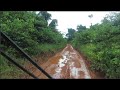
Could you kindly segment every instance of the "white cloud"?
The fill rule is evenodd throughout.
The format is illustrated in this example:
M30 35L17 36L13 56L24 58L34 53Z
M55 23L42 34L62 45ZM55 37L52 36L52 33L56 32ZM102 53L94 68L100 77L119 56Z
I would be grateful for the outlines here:
M76 29L77 25L80 25L81 24L87 27L89 27L91 24L92 21L92 25L97 24L95 23L100 23L104 16L110 12L104 11L105 12L97 11L99 12L95 11L91 12L92 11L48 11L48 14L49 12L52 16L52 19L57 19L58 20L58 24L57 29L63 33L67 33L67 29L70 28ZM88 16L88 15L92 14L93 14L93 18L90 19Z

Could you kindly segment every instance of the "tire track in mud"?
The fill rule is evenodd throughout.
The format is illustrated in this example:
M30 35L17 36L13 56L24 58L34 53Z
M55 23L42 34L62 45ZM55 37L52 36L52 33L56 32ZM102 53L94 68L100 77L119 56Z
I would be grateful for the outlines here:
M42 64L42 66L40 66L54 78L57 79L91 79L91 77L88 69L87 66L86 66L84 61L80 54L70 45L68 44L63 50L62 52L58 53L47 61L46 63ZM38 71L40 70L37 70L33 73L41 79L47 79L47 77L43 74Z

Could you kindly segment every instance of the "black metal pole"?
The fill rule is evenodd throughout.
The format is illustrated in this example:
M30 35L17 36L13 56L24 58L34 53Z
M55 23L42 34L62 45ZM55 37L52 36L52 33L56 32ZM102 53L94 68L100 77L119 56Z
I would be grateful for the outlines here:
M22 50L19 46L6 35L1 31L0 30L1 34L1 35L6 41L10 42L11 45L22 54L23 54L23 56L27 58L32 64L38 68L41 72L45 74L48 78L53 79L49 74L45 71L33 60L32 59L29 55Z
M40 79L38 78L30 72L17 63L14 61L16 60L14 60L2 51L0 49L1 55L3 55L6 59L7 57L7 61L8 60L14 64L25 72L31 76L36 79Z

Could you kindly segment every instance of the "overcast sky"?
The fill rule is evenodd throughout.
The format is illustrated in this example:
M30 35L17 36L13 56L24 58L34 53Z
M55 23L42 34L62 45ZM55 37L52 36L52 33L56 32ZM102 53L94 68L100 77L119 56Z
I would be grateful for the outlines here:
M92 26L93 25L97 23L100 23L104 16L105 18L105 15L111 13L107 11L48 11L48 14L49 12L52 16L52 19L57 19L58 20L58 24L57 29L63 33L67 33L67 29L70 28L76 29L77 25L83 24L82 25L87 27L88 28L91 24L92 22ZM92 14L93 14L93 18L90 19L88 16L88 15Z

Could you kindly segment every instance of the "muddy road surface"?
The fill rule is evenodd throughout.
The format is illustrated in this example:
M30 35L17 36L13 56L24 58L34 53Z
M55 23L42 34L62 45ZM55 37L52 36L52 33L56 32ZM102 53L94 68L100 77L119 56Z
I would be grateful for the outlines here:
M47 62L41 65L41 67L55 79L91 79L90 73L87 67L87 66L84 61L82 57L72 46L68 44L62 51L58 53L47 61ZM41 79L47 79L47 77L42 73L38 70L36 70L35 69L34 74Z

